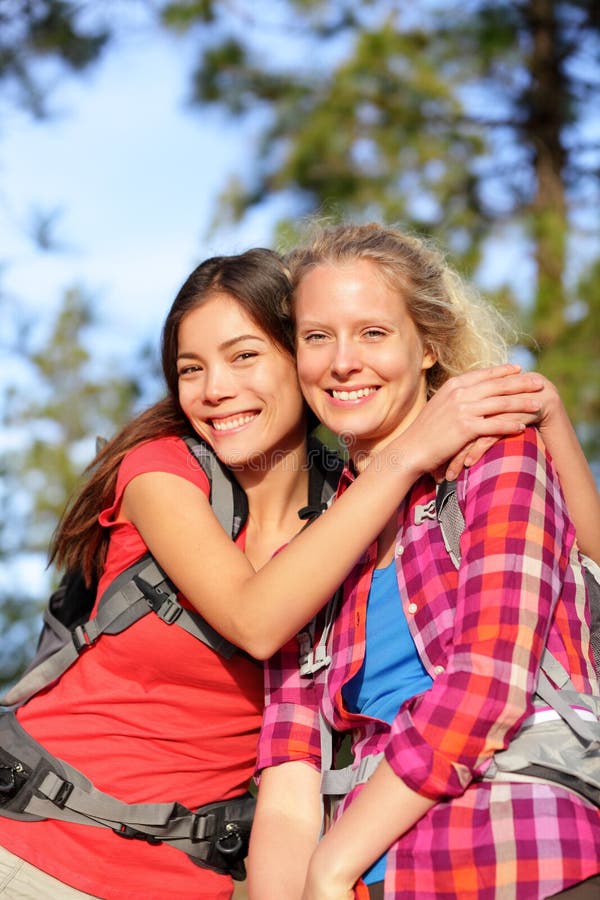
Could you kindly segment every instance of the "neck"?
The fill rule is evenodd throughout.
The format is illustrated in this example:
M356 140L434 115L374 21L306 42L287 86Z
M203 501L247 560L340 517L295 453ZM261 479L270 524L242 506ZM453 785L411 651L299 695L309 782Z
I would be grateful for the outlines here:
M276 550L286 543L299 531L303 524L298 516L298 510L306 505L308 496L308 479L306 437L303 432L301 439L285 449L280 448L273 456L270 466L263 466L255 470L249 467L235 473L248 498L249 512L246 547L246 553L254 564L264 564Z

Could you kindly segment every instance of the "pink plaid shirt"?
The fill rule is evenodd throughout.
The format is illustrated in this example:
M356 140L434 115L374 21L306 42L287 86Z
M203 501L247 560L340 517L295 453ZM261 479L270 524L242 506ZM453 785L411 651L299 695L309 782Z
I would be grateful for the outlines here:
M590 693L599 691L590 658L585 592L572 526L568 519L558 481L535 429L527 429L524 435L499 441L480 462L458 478L457 495L467 525L461 540L462 561L458 573L445 549L438 522L427 518L417 525L415 511L436 496L432 478L421 478L399 508L395 557L400 596L416 647L434 686L403 704L391 726L381 721L346 711L341 689L361 667L365 652L366 605L377 547L369 548L345 583L344 600L332 633L330 670L312 679L299 677L297 640L291 641L266 666L266 706L258 753L258 769L300 759L320 769L319 703L336 732L351 733L355 762L382 750L395 772L412 789L439 802L389 849L384 896L430 900L521 900L546 897L600 872L600 810L571 792L548 783L501 783L478 780L494 752L506 746L532 709L532 694L539 661L546 642L570 673L576 688ZM339 490L344 490L352 476L346 475ZM346 798L341 813L360 786Z

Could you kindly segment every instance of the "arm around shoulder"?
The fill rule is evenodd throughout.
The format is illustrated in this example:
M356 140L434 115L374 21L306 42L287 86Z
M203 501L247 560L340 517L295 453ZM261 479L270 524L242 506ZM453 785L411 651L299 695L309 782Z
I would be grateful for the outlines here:
M541 403L541 414L539 429L545 444L553 459L560 481L570 515L574 523L580 550L600 565L600 493L593 474L571 422L557 390L552 383L545 379L544 389L539 395Z

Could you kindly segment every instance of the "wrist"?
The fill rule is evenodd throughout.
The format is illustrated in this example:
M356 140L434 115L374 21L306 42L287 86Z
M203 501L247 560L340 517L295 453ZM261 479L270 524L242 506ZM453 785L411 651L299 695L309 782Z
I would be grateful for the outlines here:
M340 890L351 890L362 873L355 871L355 859L353 855L347 856L339 846L329 846L329 840L325 839L314 850L308 867L309 877L322 888L333 889L335 897L339 896Z
M399 481L402 485L411 484L428 471L424 455L410 440L408 436L401 435L392 442L381 448L371 459L368 467L379 473L385 473L392 482Z
M548 382L540 395L541 411L539 426L542 431L547 427L555 426L562 421L567 421L568 417L557 390L554 385Z

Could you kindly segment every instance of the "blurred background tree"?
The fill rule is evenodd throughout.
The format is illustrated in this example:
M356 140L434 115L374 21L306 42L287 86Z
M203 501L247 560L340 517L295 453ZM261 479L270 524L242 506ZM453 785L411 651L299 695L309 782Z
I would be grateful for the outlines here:
M40 597L26 576L28 562L34 557L46 558L48 542L69 496L80 481L81 473L94 456L96 436L110 436L131 414L141 395L141 384L117 366L109 376L95 368L88 347L95 322L92 299L74 287L65 293L62 308L41 341L36 337L33 322L20 328L16 344L3 350L14 374L4 385L2 419L5 448L2 458L0 560L7 560L0 588L0 681L9 682L19 673L30 656L39 626Z
M365 0L155 0L93 2L64 0L0 0L0 111L12 107L38 118L52 115L51 100L66 78L81 77L107 53L118 52L118 37L127 24L118 11L144 6L158 31L186 45L182 60L195 59L189 77L190 113L202 114L211 106L237 125L247 154L243 168L224 185L213 221L215 231L246 220L258 207L269 212L277 246L293 244L304 218L317 211L331 218L380 219L429 235L449 250L453 262L518 319L524 360L557 382L592 462L600 459L600 118L595 103L600 85L600 8L596 0ZM3 427L8 438L2 460L0 547L0 626L18 642L15 622L40 601L15 574L21 561L44 548L76 476L91 459L94 435L111 432L159 390L154 378L142 393L142 371L132 376L121 361L102 364L95 345L91 297L82 287L66 290L62 310L44 335L37 322L27 321L17 299L0 293L0 311L8 328L0 343L9 361L1 390ZM41 252L60 252L55 211L34 212L30 231ZM0 659L0 679L9 680L23 661L13 650L14 659ZM150 372L151 360L141 349L135 361Z
M67 288L54 321L47 322L29 314L20 299L2 288L2 269L11 259L0 258L0 316L2 323L0 346L3 362L0 390L0 426L2 430L2 453L0 457L0 684L10 683L21 672L32 653L39 628L39 614L51 582L30 583L31 560L46 561L49 540L67 500L94 454L95 435L111 435L131 414L144 397L142 387L153 368L148 349L142 346L135 352L136 374L130 375L121 361L93 358L94 329L102 324L92 297L79 287ZM51 0L0 0L0 110L14 109L41 120L52 116L52 98L66 77L80 74L99 59L110 39L108 27L87 14L84 5ZM32 243L43 253L61 252L61 245L55 235L56 211L32 210L27 226Z
M198 50L191 100L198 105L221 104L235 117L257 116L255 140L246 178L233 177L223 193L220 215L238 219L258 204L270 203L288 212L279 219L279 237L294 241L299 216L321 211L331 216L392 221L431 236L448 248L457 264L518 316L531 363L557 383L591 455L600 450L600 311L599 176L600 142L597 107L600 85L600 8L596 0L436 0L417 4L379 0L294 0L274 5L240 0L235 4L198 0L176 0L161 5L166 26L195 34ZM491 262L504 275L494 284L489 281Z

